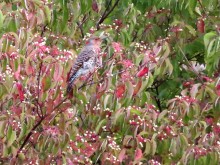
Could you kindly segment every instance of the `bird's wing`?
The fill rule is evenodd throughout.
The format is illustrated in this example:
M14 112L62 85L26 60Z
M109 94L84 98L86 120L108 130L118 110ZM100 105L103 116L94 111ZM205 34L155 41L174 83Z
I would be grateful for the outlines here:
M88 61L91 57L95 56L96 53L95 52L93 49L86 49L84 48L80 53L76 59L76 60L68 75L68 80L67 78L68 82L70 77L71 78L74 74L75 75L78 70L82 67L83 63Z

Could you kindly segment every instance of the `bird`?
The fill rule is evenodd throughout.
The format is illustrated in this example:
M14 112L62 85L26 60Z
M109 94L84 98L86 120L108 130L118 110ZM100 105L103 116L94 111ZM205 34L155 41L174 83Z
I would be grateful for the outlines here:
M76 59L72 67L69 72L68 76L67 77L67 87L66 92L70 94L73 88L73 85L76 79L80 77L88 74L94 71L95 67L100 66L102 65L100 60L99 58L99 54L101 47L102 40L106 37L100 37L94 36L90 38L89 38L86 43L84 47L79 54Z

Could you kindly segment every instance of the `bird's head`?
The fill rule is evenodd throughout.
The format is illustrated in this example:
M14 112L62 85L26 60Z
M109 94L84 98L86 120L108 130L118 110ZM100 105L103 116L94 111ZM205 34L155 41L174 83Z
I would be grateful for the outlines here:
M94 37L89 38L87 42L86 41L86 45L93 45L100 46L103 40L103 39L107 38L102 36L103 37L92 36Z
M102 40L101 38L97 37L91 37L91 39L90 37L86 43L86 45L95 45L99 46L101 44Z

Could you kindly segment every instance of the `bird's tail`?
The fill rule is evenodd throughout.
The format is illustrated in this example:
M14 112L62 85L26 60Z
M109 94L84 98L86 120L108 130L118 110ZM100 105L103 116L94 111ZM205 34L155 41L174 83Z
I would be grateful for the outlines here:
M73 88L73 84L76 79L78 76L77 72L76 74L70 77L68 83L66 93L70 93L71 92Z

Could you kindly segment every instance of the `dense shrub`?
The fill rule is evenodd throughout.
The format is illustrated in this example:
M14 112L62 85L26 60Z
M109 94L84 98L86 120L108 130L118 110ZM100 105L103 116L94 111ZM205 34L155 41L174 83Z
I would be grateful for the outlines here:
M54 0L37 0L27 1L9 0L0 3L0 120L0 162L4 164L86 164L179 164L218 165L220 161L220 81L219 77L220 41L219 1L215 0L205 1L199 0L183 1L169 0L165 1L161 0L148 1L144 0L106 0L82 0L78 1ZM66 95L66 77L77 55L90 35L98 35L107 34L107 39L102 45L103 67L98 69L89 81L81 78L76 82L72 97Z

